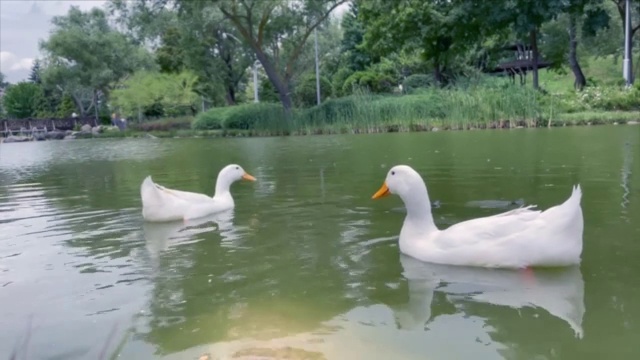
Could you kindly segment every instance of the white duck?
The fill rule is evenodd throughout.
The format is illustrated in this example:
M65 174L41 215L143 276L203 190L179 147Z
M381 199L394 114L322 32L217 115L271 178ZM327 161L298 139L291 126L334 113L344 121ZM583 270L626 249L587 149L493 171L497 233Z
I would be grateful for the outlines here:
M371 198L376 199L392 194L397 194L405 204L407 213L399 238L399 248L402 253L422 261L442 264L502 268L524 268L532 266L566 266L579 264L582 250L583 219L580 204L582 193L579 185L573 188L571 196L562 204L550 208L545 211L529 210L536 205L520 208L492 216L465 221L454 225L444 230L439 230L434 223L429 197L425 183L419 174L409 166L399 165L390 169L382 186Z
M223 211L229 210L234 207L234 201L229 190L233 183L242 179L256 181L254 177L245 172L241 165L231 164L223 168L219 173L216 182L215 193L213 197L202 194L171 189L164 187L153 182L151 176L146 177L141 186L140 190L142 202L142 212L144 220L152 222L165 222L179 220L185 221L206 216Z

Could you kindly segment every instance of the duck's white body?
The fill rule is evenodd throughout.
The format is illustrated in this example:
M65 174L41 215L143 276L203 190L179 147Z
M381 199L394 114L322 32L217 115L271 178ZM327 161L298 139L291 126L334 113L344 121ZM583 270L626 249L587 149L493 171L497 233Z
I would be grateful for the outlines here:
M517 209L496 215L462 222L440 231L434 224L427 188L420 175L408 166L401 165L391 169L382 188L373 197L378 198L390 193L399 195L405 204L407 213L399 238L399 246L402 253L422 261L441 264L489 267L514 268L523 268L531 266L566 266L579 264L582 250L583 220L580 202L582 193L579 185L573 188L572 194L564 203L550 208L545 211L531 210L532 206Z
M180 220L185 221L202 217L229 210L234 208L234 201L230 192L230 186L236 181L243 179L255 181L253 177L245 172L240 166L233 164L227 166L221 170L216 181L215 193L213 197L197 193L170 189L153 182L151 176L146 177L141 185L140 191L142 202L142 213L145 220L151 222L166 222Z

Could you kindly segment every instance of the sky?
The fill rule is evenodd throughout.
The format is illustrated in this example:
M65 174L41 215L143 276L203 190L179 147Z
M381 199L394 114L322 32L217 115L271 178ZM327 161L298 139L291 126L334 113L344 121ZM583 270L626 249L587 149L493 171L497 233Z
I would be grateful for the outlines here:
M104 0L0 0L0 70L6 77L6 81L13 83L24 80L28 77L33 60L39 56L39 40L47 38L51 27L51 20L54 16L66 14L68 10L72 5L84 10L88 10L95 6L101 7L107 2Z

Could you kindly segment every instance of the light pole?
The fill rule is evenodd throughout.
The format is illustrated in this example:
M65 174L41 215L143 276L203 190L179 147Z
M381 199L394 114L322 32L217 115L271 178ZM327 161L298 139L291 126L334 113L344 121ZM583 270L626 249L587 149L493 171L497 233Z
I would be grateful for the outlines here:
M632 66L632 53L631 24L631 6L630 4L631 0L626 0L625 5L625 44L623 66L623 75L626 82L626 86L628 87L632 86L634 81L633 77Z
M315 61L316 83L317 101L317 105L321 104L320 83L319 71L318 50L318 43L317 32L315 28L314 30L315 44Z
M255 60L253 64L253 72L254 92L254 102L257 103L259 102L258 91L258 79L257 68L259 61L260 60Z

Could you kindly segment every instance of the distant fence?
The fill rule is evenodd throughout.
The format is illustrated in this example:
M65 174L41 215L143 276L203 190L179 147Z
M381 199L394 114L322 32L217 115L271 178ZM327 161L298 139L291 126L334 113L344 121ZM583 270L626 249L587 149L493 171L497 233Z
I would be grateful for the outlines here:
M27 118L25 119L10 119L0 120L0 130L5 137L7 133L14 132L18 132L22 129L30 130L34 128L41 130L47 129L48 131L59 130L65 131L68 130L73 130L77 127L80 127L87 124L93 127L98 125L98 123L94 117L60 118L38 119Z

